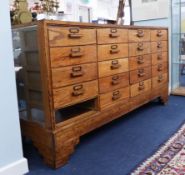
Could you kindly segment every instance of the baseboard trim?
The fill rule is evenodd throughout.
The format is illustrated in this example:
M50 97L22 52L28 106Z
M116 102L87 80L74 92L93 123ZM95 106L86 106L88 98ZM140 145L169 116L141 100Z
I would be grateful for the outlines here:
M27 173L28 171L28 166L27 159L23 158L19 160L8 165L1 168L0 169L0 175L22 175Z

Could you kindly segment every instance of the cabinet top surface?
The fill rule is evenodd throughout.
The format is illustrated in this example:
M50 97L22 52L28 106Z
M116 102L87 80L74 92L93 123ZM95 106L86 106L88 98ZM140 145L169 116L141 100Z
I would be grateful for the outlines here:
M12 26L12 29L14 29L28 27L36 25L40 25L40 24L52 26L60 26L60 25L65 27L72 26L77 26L91 28L95 27L98 28L117 28L134 29L144 28L149 29L168 29L168 27L152 26L139 26L127 25L123 25L107 24L100 24L90 23L74 22L70 22L55 20L42 20L34 22L31 23L18 25Z

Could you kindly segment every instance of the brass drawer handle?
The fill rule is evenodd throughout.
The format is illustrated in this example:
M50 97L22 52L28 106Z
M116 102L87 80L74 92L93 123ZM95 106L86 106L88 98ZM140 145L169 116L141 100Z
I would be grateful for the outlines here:
M78 96L83 95L85 91L83 87L83 85L77 85L73 87L73 91L72 94L74 96Z
M118 45L112 45L111 48L110 53L112 54L120 52L119 48L118 50Z
M158 54L157 58L158 60L162 60L163 56L162 58L162 54Z
M137 36L140 37L144 37L144 31L142 30L138 30L137 32Z
M121 95L119 90L115 91L114 90L112 97L112 99L113 101L118 99L121 98Z
M120 65L118 60L113 60L111 64L111 69L117 69L121 67L121 65Z
M72 27L74 28L69 28L69 32L72 33L79 33L80 32L80 28L78 27Z
M73 33L75 34L70 34L68 35L70 39L71 38L80 38L84 36L81 34L77 34Z
M112 38L115 38L119 37L119 34L115 33L112 33L108 35Z
M140 77L144 77L145 75L144 69L139 69L138 72L138 76Z
M162 43L160 42L157 43L157 48L161 49L162 47Z
M162 71L163 69L163 65L161 64L159 64L157 69L158 71Z
M159 75L158 80L159 83L163 81L163 75Z
M138 56L137 61L138 64L143 64L144 62L143 56Z
M138 43L138 47L136 48L140 51L143 51L144 50L143 43Z
M162 31L160 30L157 31L157 36L160 37L164 36L163 35Z
M71 33L68 34L69 38L80 38L84 35L80 34L79 35L80 29L76 27L77 28L70 28L69 31Z
M139 82L139 85L138 90L140 91L145 89L145 87L144 82Z
M112 78L112 85L116 85L120 83L120 79L119 75L114 75Z
M112 38L116 38L120 36L119 35L117 32L117 29L111 29L110 32L112 32L108 35Z
M81 48L79 47L75 48L72 48L71 50L70 57L74 58L79 57L81 57L85 54L81 51Z
M81 66L75 66L77 67L72 67L72 70L71 77L77 77L85 75L84 74L84 73Z

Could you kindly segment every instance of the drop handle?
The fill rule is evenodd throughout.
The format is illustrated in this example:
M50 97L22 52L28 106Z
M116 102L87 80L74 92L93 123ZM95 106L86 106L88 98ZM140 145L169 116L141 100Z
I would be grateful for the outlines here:
M114 90L112 97L113 102L115 100L119 100L117 99L121 98L121 95L119 90L115 91Z
M111 29L110 32L109 37L114 38L116 38L120 36L117 32L117 29Z
M144 60L142 56L139 56L137 59L137 63L139 64L143 64L144 62Z
M144 37L144 31L142 30L138 30L137 32L137 36L140 37Z
M161 64L159 65L158 66L157 70L160 71L164 70L163 69L163 65Z
M80 29L78 28L70 28L69 31L70 33L68 35L69 38L74 38L75 39L76 38L80 38L84 36L78 32L80 32Z
M118 45L112 45L111 48L110 52L111 54L118 53L121 51L118 49Z
M118 60L113 60L111 64L111 69L118 69L122 66L120 65Z
M158 82L162 82L163 80L163 76L161 74L158 78Z
M81 34L76 34L75 33L67 35L70 37L68 38L80 38L84 36Z
M84 72L81 66L75 66L77 67L72 67L71 77L79 77L84 75Z
M118 75L116 75L112 77L112 85L116 85L120 83L120 79Z
M139 43L137 48L139 52L140 51L143 51L144 50L143 43Z
M73 91L72 94L74 96L78 96L83 95L85 91L83 87L83 85L77 85L73 87Z
M157 43L157 48L161 49L162 47L162 43L160 42Z
M138 72L138 76L140 77L144 77L145 75L144 69L140 69Z
M119 37L119 34L115 33L112 33L108 35L112 38L115 38Z
M158 60L162 60L162 54L158 54L157 58Z
M140 91L145 89L145 87L144 82L140 82L139 85L138 90Z
M70 57L73 58L81 57L85 54L81 51L81 48L79 47L75 48L72 48L71 50Z
M160 37L164 36L163 35L162 31L160 30L157 31L157 36Z

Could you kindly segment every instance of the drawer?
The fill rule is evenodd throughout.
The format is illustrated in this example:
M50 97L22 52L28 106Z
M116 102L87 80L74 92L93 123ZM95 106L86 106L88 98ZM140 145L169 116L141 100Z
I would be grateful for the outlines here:
M128 58L123 58L119 59L112 60L100 62L98 64L99 77L104 77L112 75L121 73L129 71L128 70Z
M129 46L129 56L135 56L147 54L150 54L150 42L140 42L136 43L130 43Z
M138 83L131 86L131 97L133 97L143 93L150 90L151 88L151 79L147 79L149 80L142 81Z
M152 79L152 87L155 88L160 87L158 86L165 84L163 83L167 83L168 79L168 77L167 73L163 73L165 74L161 74L153 78Z
M109 45L98 45L98 60L100 61L113 59L118 58L128 57L128 44L113 44Z
M129 93L130 95L129 88L130 87L127 87L123 88L116 90L112 92L110 92L103 94L100 95L100 108L102 109L110 106L115 104L116 103L120 102L124 100L128 100L129 98Z
M141 68L137 70L130 71L130 84L134 84L141 81L151 78L151 66L148 67L142 68Z
M84 81L88 81L92 80L97 79L97 64L95 63L91 63L89 64L85 64L73 66L58 68L52 69L52 80L53 88L56 88L68 85L79 83Z
M92 62L96 62L97 61L96 50L96 45L88 45L86 46L65 47L60 47L50 48L50 52L51 66L53 68L64 66L67 66L79 64Z
M168 62L168 52L160 52L152 54L152 65L154 65L165 62Z
M137 42L146 41L150 41L150 30L143 29L140 29L136 30L129 30L129 42Z
M162 30L158 29L160 30L151 30L151 41L157 41L161 40L159 41L164 40L168 40L168 36L167 32L168 34L167 30Z
M168 48L168 44L167 41L159 41L157 42L151 42L151 51L152 53L161 52L167 52Z
M145 66L150 66L151 64L151 55L149 54L147 55L142 55L135 57L130 57L129 60L129 68L130 70L134 70L140 68L147 67Z
M48 31L49 39L49 46L53 47L58 46L67 46L80 45L95 44L96 42L96 30L94 29L87 29L75 27L49 27Z
M97 80L93 81L92 81L84 83L78 84L71 86L63 87L65 88L55 89L53 91L53 96L54 108L57 109L74 104L90 99L91 99L97 96L98 94L98 84Z
M168 63L166 62L152 66L152 76L154 77L159 75L163 73L167 73L168 69Z
M127 72L125 73L117 74L112 76L101 78L99 80L99 87L100 93L104 93L115 90L116 89L122 88L128 86L129 84L129 73Z
M107 28L105 29L97 29L97 38L98 44L102 44L115 43L124 43L128 42L128 29L123 29L111 28Z

